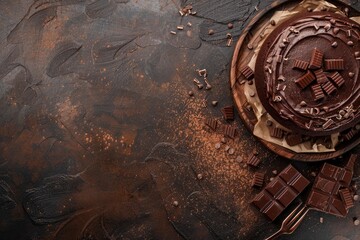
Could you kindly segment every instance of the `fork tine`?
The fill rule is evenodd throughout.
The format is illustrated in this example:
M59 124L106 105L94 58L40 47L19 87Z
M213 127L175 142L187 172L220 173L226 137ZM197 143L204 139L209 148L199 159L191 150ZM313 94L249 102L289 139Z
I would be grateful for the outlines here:
M296 214L287 224L290 226L296 221L297 221L297 219L301 216L303 212L306 208L306 206L303 206Z
M293 233L299 226L306 215L310 209L306 207L305 208L305 212L304 210L302 214L299 218L289 229L289 233Z
M284 220L282 224L282 226L284 226L289 222L291 221L292 217L296 214L298 209L299 209L302 204L301 201L297 206Z

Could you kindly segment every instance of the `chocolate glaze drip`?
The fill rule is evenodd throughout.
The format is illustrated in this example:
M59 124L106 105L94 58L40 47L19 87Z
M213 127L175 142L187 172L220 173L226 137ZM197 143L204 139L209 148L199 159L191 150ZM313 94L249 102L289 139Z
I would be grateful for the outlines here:
M327 12L315 12L313 13L301 13L279 25L265 41L260 51L256 64L255 75L257 92L261 101L265 108L273 118L293 131L304 133L311 136L323 136L349 129L360 122L360 114L359 110L360 100L359 58L356 53L360 51L360 26L355 22L338 14ZM294 60L310 62L315 48L324 54L321 68L337 90L327 94L324 90L325 98L315 99L311 86L317 84L316 80L303 89L295 81L303 76L309 71L316 71L316 69L294 69ZM325 71L324 62L331 59L343 59L344 70L331 70ZM345 81L340 87L329 77L337 71ZM282 56L282 61L277 62L278 56ZM349 76L349 72L354 73L353 77ZM283 87L279 88L280 83Z

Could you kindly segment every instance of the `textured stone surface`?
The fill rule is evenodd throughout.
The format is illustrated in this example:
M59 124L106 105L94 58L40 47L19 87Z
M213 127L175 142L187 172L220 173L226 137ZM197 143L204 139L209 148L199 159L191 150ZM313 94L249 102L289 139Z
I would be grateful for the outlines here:
M222 119L221 108L233 104L228 82L229 65L234 47L226 47L226 33L230 32L236 41L247 20L256 14L255 6L262 9L273 1L192 0L197 15L181 18L177 11L191 1L169 0L91 0L57 0L51 1L9 0L0 2L0 239L155 239L262 239L280 227L279 222L270 223L248 203L258 192L250 187L254 171L236 161L237 156L246 159L256 150L262 159L262 166L256 170L266 174L265 182L270 180L271 171L283 169L289 162L270 153L246 130L237 115L233 124L238 130L235 140L225 139L218 150L213 147L222 141L223 136L220 130L214 132L204 128L204 120L210 117L217 119L221 125L228 124ZM284 239L316 238L321 239L355 239L360 233L352 224L352 217L360 216L360 209L357 202L346 219L339 219L311 212L297 231ZM195 69L207 69L211 90L198 90L192 81L198 76ZM307 175L320 168L321 164L293 163ZM224 151L225 145L235 149L233 156ZM179 24L186 26L182 32L175 29ZM229 22L234 24L233 29L226 29ZM215 31L214 35L208 35L209 27ZM218 101L217 107L211 106L211 101ZM321 215L325 222L321 225L318 220ZM193 91L195 96L188 97L188 91ZM178 31L172 36L169 31ZM359 7L358 1L352 1Z

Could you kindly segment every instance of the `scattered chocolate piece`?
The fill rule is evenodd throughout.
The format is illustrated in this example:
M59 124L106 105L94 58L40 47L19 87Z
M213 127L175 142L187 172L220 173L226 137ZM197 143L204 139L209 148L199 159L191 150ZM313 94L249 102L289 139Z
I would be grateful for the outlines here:
M335 48L339 45L338 44L335 40L335 42L333 42L331 46Z
M236 162L241 163L243 162L243 160L241 156L237 156L237 158L235 160Z
M248 49L251 50L253 49L253 46L250 42L247 46Z
M347 210L338 193L340 188L342 187L346 188L350 185L353 174L353 169L342 168L332 165L328 163L325 163L316 178L306 203L309 206L320 211L342 217L346 216Z
M346 7L344 10L344 11L347 17L349 14L349 8Z
M352 36L352 31L350 29L346 31L348 39L349 38Z
M353 46L354 45L353 41L348 41L347 44L349 46Z
M178 30L183 30L184 28L184 26L182 25L180 25L178 26L177 27Z
M231 156L232 155L235 153L235 150L232 148L230 148L228 152Z
M208 90L210 90L212 87L209 83L206 77L204 77L204 80L206 85L205 89Z
M282 128L272 127L274 128L271 128L270 132L270 136L278 139L282 139L284 135L284 130L280 129Z
M174 31L171 31L169 32L173 35L174 35L178 34Z
M213 107L217 106L218 102L219 101L212 101L212 106L215 106Z
M313 71L315 75L317 82L317 83L322 84L326 82L328 80L325 74L322 69L317 69L319 70L315 70Z
M333 29L333 33L336 35L339 33L340 29L336 27Z
M228 23L227 25L228 29L232 29L233 28L233 24L232 23Z
M221 110L223 114L225 120L234 120L234 107L232 106L228 106L223 108L221 109L223 110Z
M360 52L358 51L354 53L355 57L360 57Z
M359 199L359 195L356 195L356 193L353 197L354 202L355 201L358 201Z
M232 45L233 39L231 38L230 37L227 41L226 46L229 47Z
M272 172L274 175L278 175L276 174L278 173L277 170L273 170Z
M315 101L317 101L324 98L325 96L325 95L322 89L320 84L316 84L311 87L312 89L313 96Z
M291 203L308 185L310 182L299 172L291 165L289 165L263 189L260 193L256 195L252 202L259 210L263 213L272 221L276 219Z
M285 136L285 139L287 143L289 146L293 146L301 144L303 141L302 135L300 134L295 134L291 133L293 134L289 134Z
M264 182L265 175L262 173L260 173L256 172L253 178L252 183L252 187L262 187Z
M206 78L207 74L207 69L198 69L195 71L199 73L197 74L201 77L205 76Z
M211 119L206 119L205 124L208 126L214 131L216 130L218 125L218 121L214 119L210 118Z
M173 204L174 207L178 207L179 205L178 201L174 201Z
M258 167L260 163L260 159L255 155L253 153L247 161L247 164L254 167Z
M208 35L213 35L215 33L213 29L209 29L208 31Z
M322 64L323 57L323 53L316 48L314 49L313 49L311 58L309 66L309 69L316 69L321 68Z
M355 76L355 73L351 72L349 72L348 75L351 79L352 78Z
M322 223L323 223L323 217L320 217L319 222Z
M194 96L194 93L191 91L189 91L188 94L190 97Z
M336 20L334 19L330 19L330 23L333 25L337 24L336 23Z
M294 69L307 70L309 65L309 63L308 62L296 59L296 60L293 61L293 65L292 68Z
M327 83L322 84L322 89L329 95L330 95L334 92L336 91L336 87L329 81L325 82Z
M344 204L346 209L349 209L354 206L354 202L350 192L348 188L344 188L344 189L339 190L339 194Z
M254 73L252 69L248 66L243 66L245 67L240 68L240 72L244 75L245 78L249 80L253 78L254 77Z
M342 59L326 59L324 62L325 71L332 70L344 70L344 60Z
M188 27L192 27L192 23L190 22L188 22L187 25Z
M303 89L305 88L312 83L315 79L315 78L314 74L309 71L307 73L298 79L294 81Z
M226 35L228 39L231 39L232 37L231 33L227 33Z
M270 22L271 25L274 26L276 25L275 19L274 21L273 18Z
M354 222L355 227L356 226L360 225L360 220L359 219L355 219Z
M203 179L203 175L202 174L198 174L197 177L198 180L202 180Z
M224 135L229 137L233 139L235 138L236 134L236 128L231 126L232 125L225 125L224 130Z
M216 143L215 146L216 149L220 149L221 145L220 143Z
M333 73L330 77L335 83L338 87L341 87L345 82L345 81L341 75L337 72Z

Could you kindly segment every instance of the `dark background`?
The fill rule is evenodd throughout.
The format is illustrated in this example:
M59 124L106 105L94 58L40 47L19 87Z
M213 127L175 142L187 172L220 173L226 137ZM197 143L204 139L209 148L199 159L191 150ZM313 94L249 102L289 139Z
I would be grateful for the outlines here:
M234 140L227 139L218 150L214 145L222 140L222 134L209 129L203 124L206 118L213 117L225 125L220 109L233 103L228 80L233 47L226 47L226 32L238 37L247 21L257 13L255 6L261 10L274 1L199 0L195 1L165 0L55 0L49 1L1 0L0 8L0 239L261 239L276 231L287 214L283 214L272 224L248 203L260 191L250 187L254 171L266 172L266 182L290 162L310 179L314 179L310 173L319 169L322 163L305 164L280 158L263 147L245 128L238 117L231 124L239 128L239 136ZM360 217L360 207L357 201L345 219L313 211L309 212L303 223L295 233L281 239L330 239L339 240L360 238L360 226L353 226L353 217ZM212 90L198 90L192 81L196 75L195 69L207 68ZM238 161L247 159L255 151L259 152L262 163L258 170L251 169ZM180 18L179 9L190 2L198 15ZM176 35L169 34L178 25L192 23ZM360 184L358 163L355 170L354 185ZM224 150L228 146L235 149L235 154L229 155ZM341 166L344 162L341 158L330 162ZM360 1L351 1L353 7L360 9ZM234 24L233 30L226 29L229 22ZM216 34L209 36L208 29L214 29ZM211 106L212 101L219 101L216 107ZM188 91L194 91L194 96L189 98ZM172 206L175 200L180 206Z

